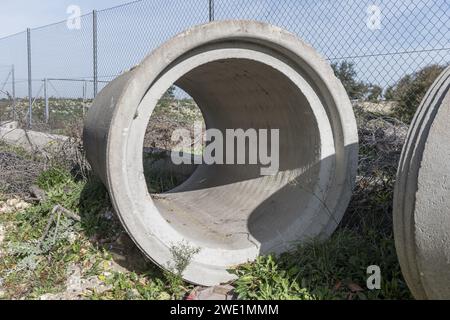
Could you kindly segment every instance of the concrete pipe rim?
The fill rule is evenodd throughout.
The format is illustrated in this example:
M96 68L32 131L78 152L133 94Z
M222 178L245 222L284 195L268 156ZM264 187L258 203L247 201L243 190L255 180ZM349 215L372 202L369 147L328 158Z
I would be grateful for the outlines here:
M315 222L311 236L329 236L337 226L349 202L357 165L357 129L351 105L343 87L335 77L329 65L310 47L293 35L279 28L262 23L247 21L221 21L195 27L173 38L147 56L141 64L132 69L119 101L113 101L116 105L108 134L107 154L109 158L106 171L108 188L114 205L124 226L134 241L146 255L163 268L167 268L172 261L170 246L183 242L201 249L183 273L183 278L190 282L205 285L210 285L229 281L234 277L226 271L232 266L252 260L260 253L257 246L226 250L203 245L189 239L189 235L178 233L162 215L144 186L145 182L142 165L142 144L143 140L142 123L147 123L159 96L175 81L188 71L195 68L205 64L205 60L214 61L233 58L254 60L272 67L287 68L294 66L303 86L298 90L304 95L308 84L311 92L307 99L319 99L324 110L313 109L315 116L319 118L322 152L333 153L334 161L319 176L325 176L327 192L322 200L322 210L330 210L331 218L314 221L314 216L310 216L311 223ZM299 237L291 235L293 242ZM262 52L273 51L273 55ZM317 210L310 213L319 215ZM239 49L245 46L247 51Z

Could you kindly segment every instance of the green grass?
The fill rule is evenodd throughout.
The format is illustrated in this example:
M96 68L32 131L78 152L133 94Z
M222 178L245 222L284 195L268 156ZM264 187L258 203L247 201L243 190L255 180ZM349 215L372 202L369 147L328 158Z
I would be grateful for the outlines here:
M313 241L298 246L293 250L279 257L267 256L258 258L256 262L244 265L232 271L240 277L236 282L236 291L241 298L246 299L410 299L411 296L402 278L395 252L393 240L379 237L375 232L362 236L353 231L347 230L339 230L327 241ZM367 268L371 265L378 265L381 270L382 281L380 290L369 290L366 285L367 277Z
M0 261L0 274L6 294L4 298L13 299L27 298L34 299L45 293L55 293L64 291L67 277L67 269L70 264L77 264L83 266L83 277L95 276L112 289L100 294L94 291L87 293L85 298L98 299L170 299L181 298L191 287L166 275L150 262L146 271L121 273L108 268L113 258L106 245L110 243L123 231L117 220L104 217L104 213L110 206L108 195L101 183L95 179L77 182L69 174L61 169L52 168L42 173L37 179L38 185L46 191L48 199L44 202L33 206L26 210L9 214L0 215L0 223L8 226L5 240L2 245L2 249L5 254ZM78 222L62 215L57 228L54 223L47 236L41 244L40 239L44 231L53 208L58 204L80 216L82 221Z

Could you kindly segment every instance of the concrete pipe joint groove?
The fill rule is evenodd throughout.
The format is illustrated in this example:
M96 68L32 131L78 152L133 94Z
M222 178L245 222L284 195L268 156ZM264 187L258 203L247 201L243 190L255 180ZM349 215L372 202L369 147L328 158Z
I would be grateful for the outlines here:
M356 174L358 145L356 123L350 101L342 85L337 79L328 63L309 46L290 33L271 25L248 21L222 21L194 27L170 40L151 53L137 66L109 83L97 96L90 110L85 124L84 141L89 163L108 188L113 205L128 233L140 249L151 259L163 268L174 263L173 248L180 244L198 249L183 272L183 278L190 282L203 285L213 285L231 280L233 276L226 269L253 260L260 254L285 252L294 242L316 237L327 237L335 230L348 205ZM273 175L261 175L261 164L201 164L185 182L168 192L153 196L148 193L143 171L142 152L146 127L157 101L173 83L184 90L195 100L202 112L208 129L213 128L223 132L227 129L279 129L279 170Z
M397 253L404 277L414 296L418 299L450 299L450 128L449 124L450 116L450 67L447 67L431 86L421 103L416 113L412 123L403 149L397 174L397 179L394 196L394 230Z

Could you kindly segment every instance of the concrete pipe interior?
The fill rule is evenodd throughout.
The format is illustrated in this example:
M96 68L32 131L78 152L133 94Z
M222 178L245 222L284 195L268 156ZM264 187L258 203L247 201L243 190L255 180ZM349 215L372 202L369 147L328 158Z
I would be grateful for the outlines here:
M332 143L322 143L323 140L332 142L332 137L325 135L331 133L330 129L321 135L315 115L303 93L289 78L268 64L250 59L252 53L248 53L249 58L215 60L197 67L176 81L176 85L191 95L198 104L206 120L206 128L219 129L225 137L225 129L280 129L280 155L279 172L273 176L261 176L259 164L201 164L187 181L169 192L155 196L153 200L163 218L185 238L201 246L231 250L249 250L261 247L264 252L278 251L279 235L286 234L290 227L297 224L308 230L314 222L313 212L321 208L311 193L318 192L316 184L320 183L320 189L325 190L329 187L333 162L331 158L321 162L323 153L334 154L334 147ZM237 163L236 151L234 157Z
M342 217L351 195L352 183L356 173L357 153L357 137L356 126L350 103L341 84L336 79L327 63L309 47L292 35L276 27L249 21L219 22L194 28L170 41L147 57L139 66L115 80L101 92L94 103L85 126L85 139L89 161L108 186L114 205L124 225L137 245L153 260L164 268L174 262L170 249L182 242L199 249L182 275L186 280L203 285L216 284L233 278L226 270L232 266L252 260L261 253L280 253L290 248L293 242L319 236L328 236L334 231ZM207 129L213 128L223 132L227 129L279 129L279 171L272 175L261 175L261 164L201 164L185 182L166 193L151 195L147 191L142 162L142 148L147 124L158 100L172 84L179 86L195 100L203 114ZM105 129L93 128L99 123L92 119L105 119ZM115 109L112 114L105 111L108 106Z

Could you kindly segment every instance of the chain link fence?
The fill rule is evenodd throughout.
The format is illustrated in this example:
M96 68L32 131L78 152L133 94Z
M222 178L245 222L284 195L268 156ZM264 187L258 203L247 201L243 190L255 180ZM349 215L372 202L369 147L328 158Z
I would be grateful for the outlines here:
M352 99L358 127L359 141L358 172L352 199L341 223L335 241L320 245L318 254L314 251L314 259L324 254L331 263L333 272L339 269L339 275L318 277L314 265L297 279L302 291L309 278L328 298L343 293L346 279L361 285L367 278L360 278L361 266L365 267L367 262L379 264L383 274L386 296L380 290L356 292L365 298L367 293L377 298L410 298L395 254L392 226L393 189L400 155L408 130L408 124L423 95L438 74L450 61L450 0L173 0L140 0L128 4L83 15L76 21L64 21L0 38L0 122L15 120L24 128L68 135L80 125L95 96L107 83L142 60L148 53L176 34L194 25L202 24L212 20L247 19L267 22L291 31L310 44L331 64ZM152 116L144 143L144 149L170 150L172 146L166 144L173 129L190 126L192 120L199 120L202 116L192 100L166 95ZM3 193L26 194L38 171L30 161L4 152L0 164L0 189ZM150 192L164 192L185 179L166 172L146 168L145 172ZM160 159L160 153L153 154L144 150L143 157L146 161ZM85 167L85 160L75 151L75 160L81 169ZM73 164L65 152L56 155ZM79 144L75 143L71 146L78 150ZM352 288L348 300L355 294ZM333 256L336 247L340 254ZM302 262L295 259L295 266ZM330 291L322 290L330 285Z
M277 25L296 34L314 47L330 62L353 100L365 103L370 107L392 108L401 113L407 121L420 100L421 94L432 81L433 77L450 62L450 4L448 0L373 0L369 1L341 0L334 1L324 0L249 0L245 1L235 0L141 0L116 7L86 14L75 21L64 21L26 31L0 39L0 121L17 120L23 126L63 133L65 126L74 121L80 121L97 93L108 82L143 59L149 52L171 37L193 25L205 23L211 20L238 19L257 20Z
M13 100L15 95L13 91L15 87L11 84L14 82L14 70L13 66L0 66L0 123L14 118L13 111L11 107L13 104Z

